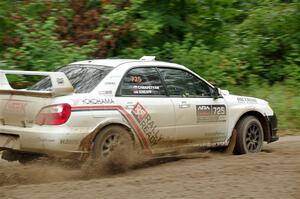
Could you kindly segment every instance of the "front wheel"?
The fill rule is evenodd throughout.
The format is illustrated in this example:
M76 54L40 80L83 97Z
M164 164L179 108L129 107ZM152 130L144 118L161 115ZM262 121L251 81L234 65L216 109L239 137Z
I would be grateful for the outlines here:
M234 150L235 154L236 154L256 153L261 151L263 144L263 129L260 122L259 121L256 117L252 116L248 116L239 121L236 127L237 132L237 136L236 145Z

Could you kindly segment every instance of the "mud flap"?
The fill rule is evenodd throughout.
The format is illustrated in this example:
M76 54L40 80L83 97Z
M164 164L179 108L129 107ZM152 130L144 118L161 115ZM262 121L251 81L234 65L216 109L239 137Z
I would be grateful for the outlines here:
M227 154L233 154L234 149L236 144L237 135L237 131L235 128L232 132L232 134L230 138L229 144L225 152Z
M91 133L81 140L79 147L79 150L87 152L88 153L82 153L79 158L80 161L84 161L88 159L90 157L92 149L93 149L93 142L97 134L97 131L95 131Z

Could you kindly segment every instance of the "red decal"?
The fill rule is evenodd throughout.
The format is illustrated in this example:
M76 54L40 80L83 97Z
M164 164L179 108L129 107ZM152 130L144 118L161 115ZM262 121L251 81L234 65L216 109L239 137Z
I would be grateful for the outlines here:
M142 145L146 150L146 152L150 153L151 155L151 150L148 143L147 139L144 137L144 133L143 132L135 122L133 118L122 106L116 105L112 105L110 106L80 106L72 107L72 110L93 110L97 109L106 110L116 110L120 112L127 120L133 129L136 133Z
M132 110L132 113L139 123L141 123L143 120L148 114L148 113L144 107L138 102L134 107Z

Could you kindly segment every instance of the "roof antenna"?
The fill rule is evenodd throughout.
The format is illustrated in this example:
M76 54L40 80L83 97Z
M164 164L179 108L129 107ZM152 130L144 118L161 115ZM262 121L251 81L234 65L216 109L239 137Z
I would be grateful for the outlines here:
M140 58L140 60L145 61L155 61L155 56L144 56Z

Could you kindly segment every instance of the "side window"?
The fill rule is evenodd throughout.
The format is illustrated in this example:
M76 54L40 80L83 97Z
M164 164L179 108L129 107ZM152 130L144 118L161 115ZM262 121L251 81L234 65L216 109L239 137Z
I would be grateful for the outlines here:
M211 96L211 88L203 81L197 77L190 73L186 71L178 69L164 68L159 68L159 70L166 84L168 92L170 96L191 97L200 97Z
M120 95L131 96L131 95L138 96L147 96L162 95L166 95L165 90L162 83L159 75L156 69L154 68L134 68L129 71L124 77L120 87Z

